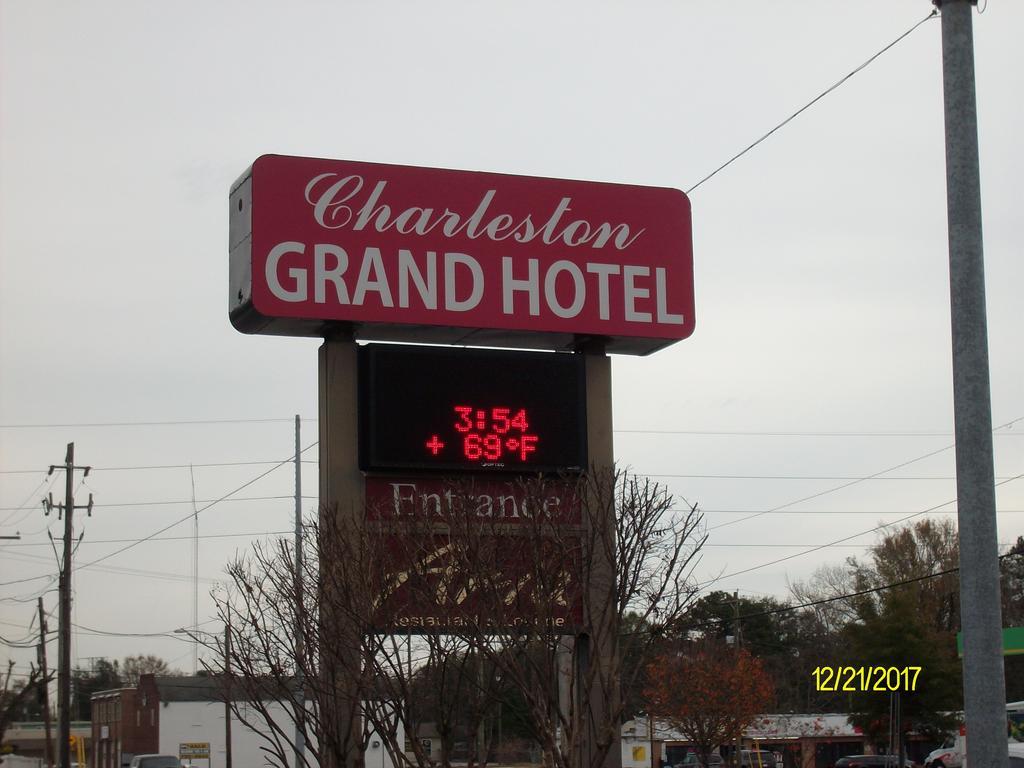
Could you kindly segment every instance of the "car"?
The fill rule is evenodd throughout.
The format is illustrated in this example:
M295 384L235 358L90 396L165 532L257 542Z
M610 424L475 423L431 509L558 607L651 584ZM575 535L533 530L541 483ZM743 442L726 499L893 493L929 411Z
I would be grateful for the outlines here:
M896 768L899 764L897 755L851 755L839 759L835 764L835 768ZM914 764L910 759L904 758L904 768L913 768Z
M183 768L178 756L165 754L140 754L134 756L129 764L129 768Z

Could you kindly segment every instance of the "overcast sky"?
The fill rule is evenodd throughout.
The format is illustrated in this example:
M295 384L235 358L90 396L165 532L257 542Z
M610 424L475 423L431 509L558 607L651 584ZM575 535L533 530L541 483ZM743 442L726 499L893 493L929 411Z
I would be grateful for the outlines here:
M0 2L0 536L22 535L0 547L0 634L7 642L31 641L38 594L56 625L56 565L47 534L63 530L37 503L48 489L61 499L64 480L45 476L74 440L77 461L95 468L77 494L95 494L93 517L79 515L73 653L78 660L152 652L189 672L192 649L171 631L191 624L194 593L202 628L219 632L208 593L230 559L260 537L292 530L293 477L290 463L247 485L293 453L293 415L302 416L302 447L316 443L316 339L242 336L227 321L229 185L261 154L272 153L688 188L927 16L928 0L721 2L254 2ZM954 518L951 376L939 21L933 19L759 146L692 192L697 328L692 337L648 357L615 357L613 364L616 459L704 508L710 537L695 579L749 596L786 596L786 585L877 542L876 526L918 513ZM999 540L1005 546L1024 530L1024 453L1022 130L1024 126L1024 2L991 0L975 23L993 415L999 517ZM304 453L304 511L316 509L317 447ZM199 585L191 581L193 480L199 535ZM4 649L26 671L32 650Z

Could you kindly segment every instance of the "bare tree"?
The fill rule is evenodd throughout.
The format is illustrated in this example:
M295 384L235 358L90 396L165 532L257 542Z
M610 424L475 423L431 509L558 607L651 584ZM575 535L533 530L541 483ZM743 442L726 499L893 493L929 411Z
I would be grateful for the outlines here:
M527 702L529 731L544 751L546 762L558 768L590 768L602 764L618 737L624 706L621 690L640 672L643 664L623 665L624 658L644 658L666 629L677 623L694 595L688 577L690 566L704 539L699 534L701 518L695 508L674 509L674 499L655 483L628 473L594 471L576 481L531 481L520 495L539 511L509 526L506 517L488 516L480 523L478 496L463 492L464 506L446 512L461 579L473 585L474 609L452 629L492 665L503 685ZM548 502L556 493L562 502L557 508Z
M51 674L44 682L40 669L32 665L28 677L25 681L13 682L14 661L8 660L6 672L0 673L0 740L30 695L36 694L40 687L49 683L52 678Z
M802 604L814 603L811 609L814 619L824 633L831 635L839 632L844 626L858 618L855 600L850 598L839 599L856 591L855 574L848 563L841 565L825 564L815 569L806 581L789 583L789 591L795 603Z
M433 713L449 751L466 712L467 690L475 691L477 683L462 670L471 660L465 644L455 637L438 633L424 635L412 644L410 632L394 633L398 614L388 613L382 597L397 586L394 563L415 553L410 542L387 533L392 525L350 527L332 510L321 510L319 520L306 526L301 590L291 540L256 545L252 551L229 565L230 588L214 593L221 618L230 629L230 643L218 637L206 643L212 652L203 665L222 680L235 717L261 735L266 756L274 765L293 765L298 735L304 741L303 766L343 765L353 750L366 751L372 727L398 765L451 764L447 753L431 756L414 738L407 758L405 742L398 739L398 724L402 722L406 733L415 733L427 713ZM421 574L432 569L427 556L416 556L414 569ZM359 719L339 715L348 709L359 714ZM424 677L442 685L418 685ZM417 707L398 707L416 697Z
M624 710L620 689L645 666L638 662L682 616L695 593L688 573L704 540L696 507L676 508L674 499L654 482L622 471L593 471L584 476L423 483L395 481L368 499L363 522L354 528L328 509L308 528L304 599L298 599L295 560L289 541L260 547L230 566L231 590L217 596L222 617L232 625L232 645L213 672L226 673L260 721L251 723L265 736L268 756L280 766L290 761L296 723L304 730L312 758L322 765L340 765L349 748L366 749L371 726L398 766L451 766L455 743L466 741L469 766L486 764L492 746L496 707L514 700L525 707L526 727L552 768L597 768L616 743ZM436 730L442 749L430 754L418 738L400 739L399 731L414 737L429 721ZM351 708L359 719L336 716Z

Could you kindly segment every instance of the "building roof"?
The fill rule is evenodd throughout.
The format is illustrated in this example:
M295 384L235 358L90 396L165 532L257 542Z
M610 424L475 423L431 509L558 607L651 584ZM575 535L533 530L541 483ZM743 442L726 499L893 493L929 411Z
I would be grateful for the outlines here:
M863 735L849 723L846 714L766 714L757 716L754 721L743 733L746 738L766 740L806 737L858 737ZM655 739L667 741L687 741L686 737L664 722L655 721L654 726ZM647 728L643 719L639 719L631 725L635 729L631 732L624 728L624 735L639 739L647 737Z
M223 677L205 675L183 676L155 676L154 680L161 702L224 702L226 687ZM247 685L238 678L234 678L232 686L232 699L236 701L249 700L254 696L264 700L274 700L277 694L285 692L287 683L269 678L260 681L254 685ZM287 698L287 694L280 697Z
M108 697L128 692L134 693L137 689L133 687L123 687L121 688L109 689L93 692L89 698L94 699L105 697Z
M155 682L161 702L212 701L224 701L224 681L218 677L202 676L155 676Z

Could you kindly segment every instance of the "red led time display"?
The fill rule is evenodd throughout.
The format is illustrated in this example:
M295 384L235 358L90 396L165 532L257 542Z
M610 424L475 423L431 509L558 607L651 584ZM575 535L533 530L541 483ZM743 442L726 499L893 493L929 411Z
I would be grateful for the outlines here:
M469 461L511 461L527 462L538 449L539 435L529 432L529 417L526 408L515 410L509 407L477 408L471 405L455 405L453 409L457 418L452 426L458 436L447 443L436 433L424 444L431 456L438 457L453 442L453 449L461 449L462 456Z
M370 345L360 348L360 463L364 470L409 469L527 471L582 469L586 463L582 360L577 355L383 345Z

